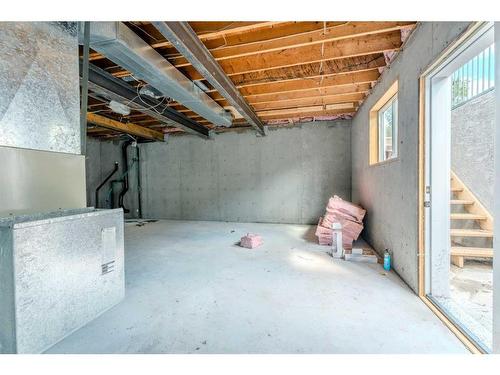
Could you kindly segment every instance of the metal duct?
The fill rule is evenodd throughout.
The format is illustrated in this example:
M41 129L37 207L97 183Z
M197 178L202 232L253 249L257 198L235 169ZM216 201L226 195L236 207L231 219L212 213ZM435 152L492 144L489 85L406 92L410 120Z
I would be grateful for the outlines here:
M92 64L89 64L89 95L99 100L114 100L159 120L164 123L177 126L181 128L186 132L198 135L204 138L209 138L209 129L159 101L148 96L143 96L139 97L135 88L122 80L113 76Z
M232 125L232 116L171 64L163 57L124 24L120 22L91 22L90 33L90 48L104 55L118 65L131 72L136 78L146 81L166 96L172 98L214 124L227 127Z

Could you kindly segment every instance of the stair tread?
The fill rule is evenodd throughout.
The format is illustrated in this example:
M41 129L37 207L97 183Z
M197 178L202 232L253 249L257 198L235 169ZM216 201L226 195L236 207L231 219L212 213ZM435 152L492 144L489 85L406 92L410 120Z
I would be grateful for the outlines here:
M485 220L488 218L484 215L467 213L452 213L450 216L452 220Z
M464 190L462 187L452 187L451 190L453 192L460 192Z
M451 247L451 255L453 256L476 257L493 257L493 249L491 248L468 247Z
M453 199L449 202L453 205L473 205L474 203L474 201L472 200L467 200Z
M471 229L452 229L450 230L451 236L468 237L493 237L493 232L489 230Z

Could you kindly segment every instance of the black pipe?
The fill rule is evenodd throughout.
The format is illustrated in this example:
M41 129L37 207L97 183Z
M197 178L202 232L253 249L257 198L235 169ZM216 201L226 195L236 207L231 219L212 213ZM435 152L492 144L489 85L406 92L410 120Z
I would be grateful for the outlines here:
M125 170L124 169L123 183L123 187L119 195L118 202L118 206L122 208L124 212L124 213L128 213L131 211L125 207L123 203L125 194L128 192L129 188L128 171L129 173L128 158L127 151L129 146L131 145L133 141L132 140L128 140L123 143L122 148L122 155L123 163Z
M111 193L109 197L109 207L112 209L116 208L115 207L115 193L114 195L115 190L114 186L118 183L118 184L122 184L123 187L123 179L119 179L121 180L111 180L110 185L111 183Z
M100 189L104 186L113 175L117 172L119 167L119 163L115 161L114 168L110 174L106 177L96 189L95 192L95 208L98 208L99 194L98 194Z
M140 152L138 144L136 147L137 165L137 178L138 198L138 218L142 218L142 202L141 192L142 188L141 183L141 179L140 158Z

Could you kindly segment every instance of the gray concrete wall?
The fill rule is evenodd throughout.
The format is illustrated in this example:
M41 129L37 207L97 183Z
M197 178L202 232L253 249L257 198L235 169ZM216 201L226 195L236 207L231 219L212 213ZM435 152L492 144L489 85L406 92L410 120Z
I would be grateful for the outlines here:
M215 140L207 141L191 136L171 137L167 143L144 144L144 211L146 216L157 218L251 222L292 223L316 223L319 216L323 214L328 197L335 194L350 200L351 183L350 166L350 121L332 123L322 122L305 124L299 127L269 131L267 137L257 137L253 131L224 133L216 136Z
M257 137L253 131L232 132L217 134L214 140L204 140L195 136L171 136L166 143L140 144L143 191L143 217L172 219L286 223L316 223L319 216L323 214L328 199L333 193L350 200L351 184L350 121L308 123L297 127L270 130L267 137ZM88 145L87 175L89 202L94 202L93 191L111 167L114 160L121 161L119 144L89 140ZM134 210L137 206L137 193L135 179L125 201ZM110 188L103 188L102 197L105 193ZM130 177L135 178L135 170Z
M495 92L492 90L471 100L452 110L451 123L451 135L452 139L451 156L452 169L480 201L490 213L493 213L494 203L494 145L495 123Z
M441 52L467 28L468 23L458 22L425 22L420 24L390 68L383 75L371 94L365 101L352 121L352 196L354 201L361 204L367 209L364 236L379 253L388 247L393 253L393 266L410 287L417 291L418 281L418 263L417 259L418 239L418 148L419 78L422 72L438 57ZM369 166L368 152L369 148L369 110L397 78L399 82L398 104L399 126L399 156L396 160L381 165Z

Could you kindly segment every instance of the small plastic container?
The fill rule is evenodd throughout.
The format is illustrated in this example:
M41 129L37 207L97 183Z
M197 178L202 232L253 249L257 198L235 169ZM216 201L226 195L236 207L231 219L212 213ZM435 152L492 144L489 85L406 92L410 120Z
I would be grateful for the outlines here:
M390 271L391 267L391 256L388 249L385 249L384 252L384 258L383 267L385 271Z

